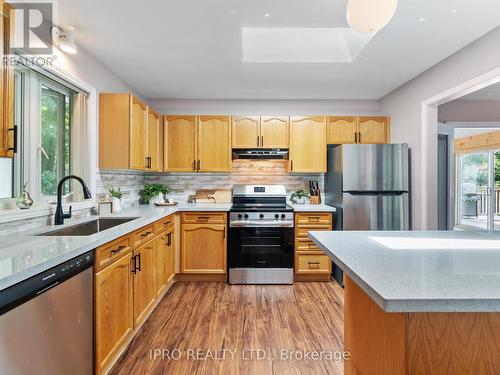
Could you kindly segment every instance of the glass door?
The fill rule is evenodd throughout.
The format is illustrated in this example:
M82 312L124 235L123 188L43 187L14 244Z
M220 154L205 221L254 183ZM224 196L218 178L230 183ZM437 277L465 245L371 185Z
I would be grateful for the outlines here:
M457 224L462 227L473 229L495 230L500 228L500 219L498 207L499 203L500 179L500 151L487 151L483 152L462 154L458 156L457 161Z

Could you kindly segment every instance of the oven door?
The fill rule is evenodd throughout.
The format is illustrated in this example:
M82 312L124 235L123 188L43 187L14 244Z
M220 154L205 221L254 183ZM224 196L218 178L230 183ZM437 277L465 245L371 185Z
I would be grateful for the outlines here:
M229 245L228 252L229 268L293 268L294 262L294 232L293 227L231 227L229 235Z

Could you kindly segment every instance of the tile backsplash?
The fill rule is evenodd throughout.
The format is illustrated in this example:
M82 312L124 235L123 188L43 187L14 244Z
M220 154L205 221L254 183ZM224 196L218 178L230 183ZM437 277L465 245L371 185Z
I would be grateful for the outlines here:
M321 189L323 189L324 183L324 174L290 174L287 170L287 161L279 160L233 160L232 173L180 173L148 174L145 176L146 183L162 183L170 186L173 190L172 197L176 200L182 202L187 201L189 195L194 194L197 189L229 189L235 184L282 184L286 186L289 194L293 191L307 186L308 180L318 180Z

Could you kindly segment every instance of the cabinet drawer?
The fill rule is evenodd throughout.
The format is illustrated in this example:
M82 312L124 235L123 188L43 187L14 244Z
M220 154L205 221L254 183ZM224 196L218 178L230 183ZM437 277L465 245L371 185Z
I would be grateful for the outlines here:
M296 225L307 224L331 224L332 222L332 215L329 213L297 213L295 217L295 223Z
M302 238L297 238L295 244L295 251L298 252L317 252L322 251L314 242L308 239Z
M154 223L154 230L156 234L162 233L163 232L173 227L175 223L174 219L174 215L171 215L167 217Z
M331 273L331 261L329 257L325 255L313 254L296 254L296 268L295 272L298 274L327 274Z
M133 243L134 247L136 247L146 242L155 237L154 227L153 224L152 224L138 230L133 233Z
M191 213L182 213L182 223L207 223L226 224L226 212L193 212Z
M327 231L331 230L331 226L329 225L303 225L301 226L296 226L295 233L296 238L302 237L304 238L308 238L308 235L309 231Z
M121 258L132 250L131 241L131 236L127 235L111 242L105 245L98 247L95 252L95 262L96 272L97 272L108 266L117 260Z

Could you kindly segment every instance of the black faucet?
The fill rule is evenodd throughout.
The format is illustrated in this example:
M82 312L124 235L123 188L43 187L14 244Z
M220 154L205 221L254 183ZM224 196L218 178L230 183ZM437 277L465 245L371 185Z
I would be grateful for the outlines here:
M61 225L64 223L64 219L71 218L72 214L72 206L69 207L69 213L65 214L63 213L62 204L62 188L65 182L69 179L75 179L81 183L83 191L84 199L89 199L92 197L89 189L83 179L75 175L69 175L64 177L59 181L57 189L57 205L55 214L54 225Z

